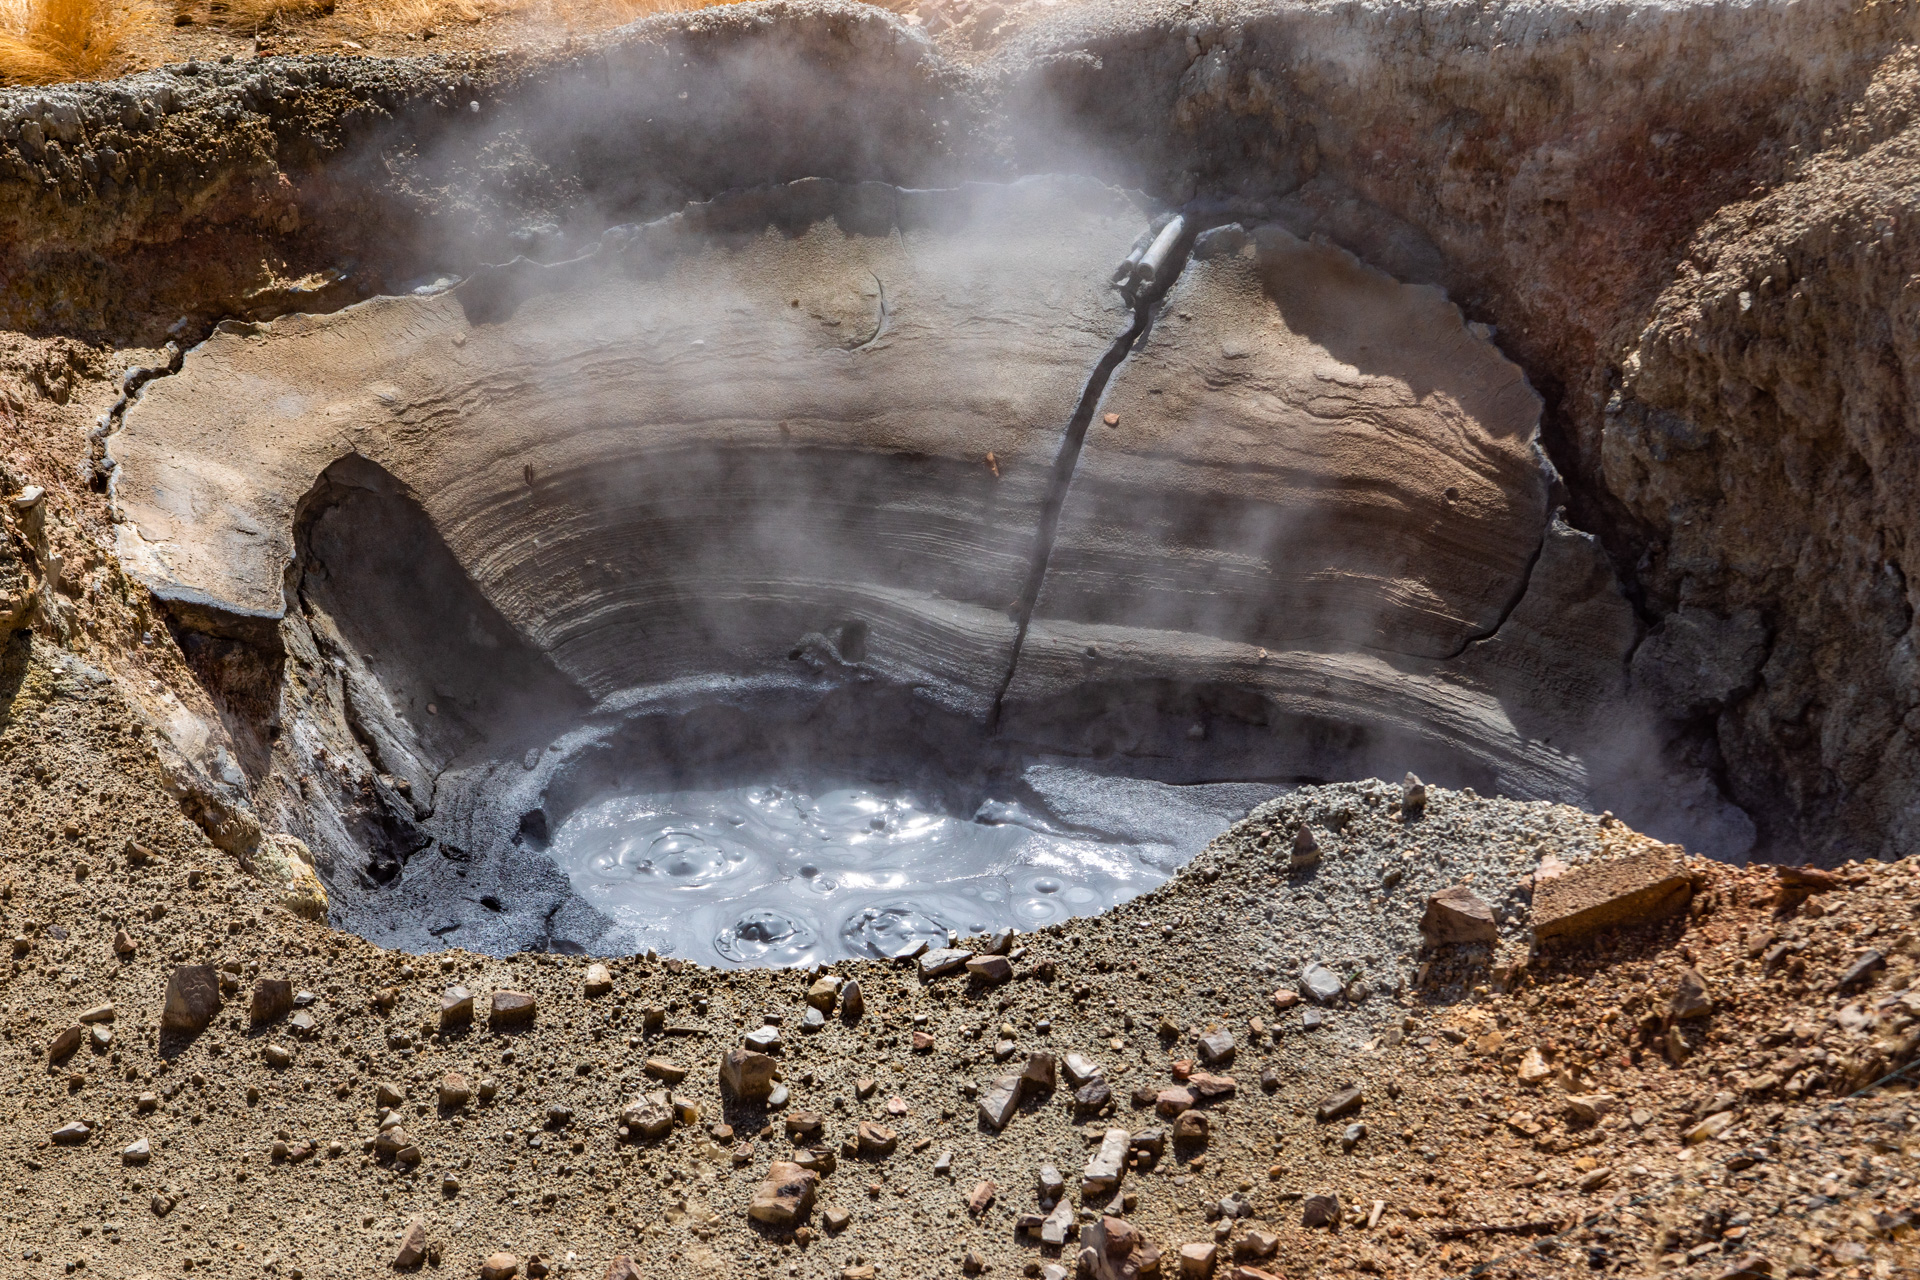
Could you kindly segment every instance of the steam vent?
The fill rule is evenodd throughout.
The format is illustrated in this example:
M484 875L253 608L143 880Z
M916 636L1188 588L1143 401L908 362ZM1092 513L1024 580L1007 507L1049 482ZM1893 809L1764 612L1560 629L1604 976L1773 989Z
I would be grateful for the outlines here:
M646 0L0 0L0 935L12 940L0 996L0 1276L728 1280L1287 1280L1608 1275L1740 1280L1920 1275L1920 983L1920 408L1920 13L1911 4L986 0L665 5Z

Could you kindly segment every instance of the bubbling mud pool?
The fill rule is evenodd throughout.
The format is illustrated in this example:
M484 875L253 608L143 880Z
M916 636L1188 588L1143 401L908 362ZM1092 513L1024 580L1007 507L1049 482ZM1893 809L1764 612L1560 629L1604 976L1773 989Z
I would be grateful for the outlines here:
M641 947L711 965L797 966L846 958L895 957L948 942L949 933L974 934L1010 927L1022 932L1106 909L1161 884L1198 849L1190 838L1130 839L1076 828L1014 799L987 799L967 818L946 813L909 793L872 786L771 784L728 789L608 797L578 809L557 829L549 852L584 900L633 933Z

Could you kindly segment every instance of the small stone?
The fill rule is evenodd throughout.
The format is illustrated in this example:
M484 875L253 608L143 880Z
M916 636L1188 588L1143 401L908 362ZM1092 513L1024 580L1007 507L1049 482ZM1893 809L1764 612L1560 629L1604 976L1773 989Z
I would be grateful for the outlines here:
M1237 1083L1230 1077L1204 1072L1194 1072L1188 1077L1187 1088L1199 1098L1214 1100L1233 1097L1237 1089Z
M439 1026L444 1030L470 1025L474 1017L474 996L465 986L455 985L444 990L440 1003Z
M136 1100L137 1110L144 1113L153 1111L158 1107L158 1094L148 1091L140 1093Z
M440 1081L437 1092L439 1106L449 1109L456 1109L466 1105L473 1095L466 1075L458 1072L449 1072Z
M1729 1110L1710 1115L1685 1130L1682 1135L1684 1142L1688 1145L1696 1145L1717 1138L1736 1122L1738 1112Z
M1338 1224L1342 1212L1341 1203L1337 1194L1331 1193L1309 1195L1304 1199L1302 1224L1309 1229Z
M589 997L596 997L609 993L613 988L613 979L610 969L604 963L593 963L588 966L584 982L584 992Z
M1156 1093L1154 1104L1156 1111L1163 1116L1172 1117L1179 1115L1193 1108L1196 1101L1193 1094L1187 1089L1182 1087L1170 1087Z
M1310 827L1303 823L1298 828L1293 841L1289 860L1290 866L1297 869L1314 865L1321 861L1322 853L1320 846Z
M1057 1202L1052 1210L1041 1222L1038 1232L1043 1245L1062 1246L1072 1231L1074 1224L1074 1213L1071 1203L1063 1197Z
M284 1068L290 1065L293 1059L293 1053L285 1046L277 1044L269 1044L264 1051L264 1057L268 1064L275 1068Z
M621 1112L620 1123L627 1131L627 1136L633 1138L657 1139L665 1136L673 1128L674 1118L669 1095L660 1092L637 1097L628 1102Z
M763 1099L768 1097L773 1087L776 1064L773 1058L763 1053L745 1049L733 1049L722 1058L720 1073L721 1086L731 1095L742 1100Z
M156 1217L165 1217L177 1204L176 1198L162 1193L155 1193L150 1198L149 1207Z
M858 980L848 981L843 989L841 999L841 1013L843 1018L853 1022L863 1016L865 1011L863 992Z
M1065 1192L1064 1177L1058 1169L1050 1164L1045 1164L1039 1169L1037 1177L1038 1192L1042 1198L1057 1201Z
M911 1034L911 1046L914 1052L926 1053L932 1051L936 1046L935 1038L929 1033L919 1030L913 1030Z
M130 934L124 929L119 929L114 936L112 946L116 954L123 957L131 955L137 950L137 944Z
M1021 1095L1022 1076L1016 1074L998 1077L982 1094L977 1103L978 1111L982 1119L992 1128L997 1131L1004 1128L1017 1107Z
M859 1099L864 1100L872 1096L877 1089L877 1083L872 1077L857 1077L855 1084L856 1095Z
M1554 1071L1538 1047L1531 1047L1523 1055L1517 1070L1518 1079L1523 1083L1531 1085L1538 1085L1551 1077Z
M304 1036L310 1036L315 1030L317 1025L316 1020L312 1014L303 1010L294 1014L288 1021L288 1026L297 1034Z
M1318 961L1309 963L1301 972L1300 979L1307 996L1322 1005L1330 1004L1341 998L1345 990L1345 985L1338 975Z
M1207 1140L1209 1129L1209 1121L1206 1113L1196 1110L1181 1112L1175 1119L1172 1128L1172 1135L1176 1143L1199 1143Z
M63 1062L77 1051L85 1036L84 1028L76 1025L64 1029L55 1036L48 1048L48 1060L55 1063Z
M534 1019L537 1007L537 1000L532 994L509 990L497 990L491 997L489 1025L494 1027L505 1026L521 1026L529 1023Z
M77 1145L85 1142L91 1134L91 1129L84 1123L74 1121L60 1126L51 1132L50 1138L56 1145Z
M1544 881L1536 880L1531 907L1531 923L1538 939L1586 936L1608 928L1630 927L1659 920L1685 907L1691 897L1691 878L1677 846L1657 846L1627 856L1586 865Z
M933 1163L932 1170L936 1175L945 1176L951 1173L953 1154L951 1150L943 1150Z
M743 1036L743 1042L747 1049L763 1054L769 1054L779 1050L782 1046L782 1039L779 1029L770 1025L764 1025Z
M1490 907L1467 887L1457 885L1442 890L1429 897L1419 929L1428 946L1494 943L1498 941L1498 927Z
M816 1007L808 1007L803 1014L801 1025L802 1030L809 1033L821 1031L826 1026L826 1015L822 1010Z
M1043 1052L1035 1052L1029 1054L1021 1075L1023 1095L1028 1096L1053 1090L1056 1085L1056 1060L1054 1054Z
M376 1139L376 1153L385 1156L395 1156L412 1145L411 1139L399 1125L382 1129Z
M783 1107L787 1104L791 1092L785 1083L776 1083L767 1095L766 1101L768 1108L777 1109Z
M1317 1109L1317 1116L1320 1122L1324 1123L1353 1112L1361 1106L1364 1099L1363 1087L1359 1085L1350 1085L1323 1099Z
M480 1272L481 1280L510 1280L518 1273L520 1261L515 1255L502 1251L491 1254L483 1261Z
M1070 1052L1064 1055L1063 1066L1066 1077L1070 1085L1076 1088L1104 1075L1103 1067L1080 1053Z
M1114 1128L1106 1131L1099 1148L1089 1159L1083 1172L1081 1191L1083 1199L1102 1197L1112 1194L1118 1187L1123 1174L1129 1134L1125 1129Z
M682 1082L690 1072L687 1068L665 1058L654 1057L647 1059L643 1065L643 1069L648 1075L661 1080L670 1085L676 1085Z
M603 1280L646 1280L645 1271L628 1255L622 1254L616 1256L610 1263Z
M985 984L997 985L1011 979L1013 972L1011 962L1003 955L989 954L991 955L977 955L967 961L965 966L970 977Z
M1837 985L1840 991L1849 991L1867 985L1875 974L1886 969L1887 963L1884 954L1877 950L1868 950L1859 956L1843 974ZM87 1020L82 1014L82 1021Z
M985 1210L995 1197L996 1189L995 1183L989 1179L981 1179L975 1185L968 1198L968 1211L976 1216Z
M824 1117L819 1113L807 1111L794 1111L785 1116L784 1126L788 1136L811 1140L820 1134L824 1126Z
M563 1104L551 1104L546 1111L548 1126L556 1129L563 1128L570 1124L574 1117L573 1109Z
M1112 1089L1104 1079L1096 1078L1073 1092L1073 1097L1075 1109L1083 1112L1100 1110L1112 1101Z
M88 1025L113 1022L116 1017L116 1009L114 1005L109 1003L92 1007L79 1014L77 1020L84 1025Z
M1279 988L1272 993L1271 1001L1276 1010L1283 1011L1289 1010L1298 1005L1301 998L1298 992L1288 988Z
M862 1121L856 1128L856 1143L859 1154L868 1157L885 1157L891 1155L897 1146L897 1135L890 1128L871 1122Z
M498 1083L490 1077L480 1080L476 1087L476 1097L483 1102L490 1101L497 1096L499 1089Z
M923 981L962 970L974 954L969 951L950 947L931 950L923 954L919 960L919 975Z
M406 1269L415 1267L425 1263L427 1248L427 1234L424 1224L416 1220L409 1225L403 1233L392 1264L395 1268Z
M130 1165L143 1165L150 1159L151 1151L149 1140L143 1137L134 1141L122 1150L121 1157L124 1163Z
M1343 1151L1350 1152L1367 1136L1367 1129L1365 1123L1355 1123L1346 1127L1341 1136L1341 1143Z
M836 1233L845 1229L850 1224L850 1213L843 1208L829 1207L823 1213L823 1223L827 1230Z
M831 1012L838 997L841 981L838 977L828 975L815 980L810 986L806 994L806 1001L808 1005L824 1013Z
M250 1021L256 1025L268 1022L291 1011L293 1006L293 986L289 980L264 978L255 982L250 1001Z
M1304 1031L1315 1031L1325 1024L1325 1015L1318 1009L1308 1009L1303 1012L1301 1020L1301 1026Z
M1231 1033L1224 1029L1215 1029L1200 1037L1198 1041L1198 1047L1202 1060L1211 1065L1225 1064L1232 1061L1235 1054L1235 1044Z
M1279 1242L1278 1236L1271 1232L1259 1229L1251 1229L1235 1242L1233 1250L1236 1259L1260 1259L1271 1257L1277 1250Z
M1402 814L1416 813L1424 809L1428 798L1427 786L1413 772L1408 772L1403 779L1402 804Z
M818 1175L792 1162L777 1161L770 1166L766 1177L752 1195L748 1212L751 1219L778 1227L793 1226L805 1218L813 1206Z
M1202 1280L1212 1274L1216 1263L1217 1246L1210 1242L1195 1242L1182 1245L1179 1251L1181 1280Z
M1593 1123L1614 1111L1619 1101L1614 1095L1606 1093L1568 1094L1564 1100L1566 1111L1571 1118L1584 1123Z
M1697 970L1689 968L1683 970L1676 990L1669 1004L1668 1015L1672 1021L1682 1021L1706 1017L1712 1013L1714 1005L1705 979Z
M161 1020L163 1029L179 1032L198 1032L204 1030L222 1006L218 976L213 965L178 965L172 971L166 990Z
M381 1107L390 1109L399 1107L404 1100L404 1096L393 1084L381 1082L376 1085L375 1092L376 1104Z

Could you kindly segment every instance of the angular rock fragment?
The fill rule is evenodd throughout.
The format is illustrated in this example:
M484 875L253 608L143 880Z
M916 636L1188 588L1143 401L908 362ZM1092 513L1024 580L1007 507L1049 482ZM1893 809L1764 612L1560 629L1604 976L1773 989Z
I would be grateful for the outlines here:
M1684 1021L1706 1017L1712 1013L1714 1005L1706 980L1696 969L1683 970L1674 994L1669 1003L1668 1018L1672 1021Z
M603 1280L647 1280L645 1273L629 1255L623 1254L616 1256L610 1263Z
M1318 961L1309 964L1301 971L1300 979L1306 995L1319 1004L1326 1005L1337 1001L1344 994L1345 985L1338 975Z
M1869 950L1858 956L1843 974L1836 985L1838 990L1847 992L1867 985L1875 974L1886 969L1887 963L1885 956L1879 950Z
M1304 1227L1311 1228L1336 1225L1341 1217L1342 1207L1337 1193L1322 1193L1308 1196L1304 1199L1302 1222Z
M456 1109L466 1105L473 1095L467 1076L459 1072L448 1072L438 1084L437 1097L439 1106L450 1109Z
M519 1272L520 1262L517 1256L501 1250L489 1255L483 1262L480 1270L481 1280L511 1280Z
M1021 1072L1022 1088L1023 1095L1031 1095L1048 1092L1055 1088L1057 1075L1056 1060L1054 1054L1043 1052L1030 1053L1027 1062Z
M427 1234L423 1223L414 1220L404 1231L394 1257L392 1266L401 1269L408 1269L424 1264L427 1252Z
M291 1011L293 1007L293 986L289 980L282 979L262 978L255 983L250 1000L250 1021L256 1025L268 1022Z
M1176 1143L1183 1144L1205 1143L1209 1132L1209 1120L1206 1113L1196 1110L1188 1110L1175 1117L1172 1128L1172 1135Z
M815 980L810 986L806 995L806 1001L808 1005L824 1013L831 1012L838 998L841 982L838 977L828 975Z
M83 1040L85 1033L82 1027L76 1025L64 1029L56 1035L49 1045L47 1057L51 1063L60 1063L71 1057L76 1052Z
M1198 1097L1213 1100L1233 1097L1238 1086L1232 1078L1207 1072L1195 1072L1190 1075L1187 1082L1188 1089Z
M980 1096L977 1106L980 1117L992 1128L997 1131L1003 1129L1012 1116L1019 1103L1023 1077L1015 1073L998 1077Z
M470 1025L474 1017L474 996L465 986L455 985L446 989L440 1000L439 1025L443 1031Z
M1096 1078L1074 1091L1073 1097L1075 1109L1082 1112L1097 1111L1112 1101L1112 1089L1104 1079Z
M1092 1060L1077 1052L1069 1052L1064 1055L1063 1064L1064 1071L1069 1084L1077 1088L1104 1074L1102 1067Z
M1100 1146L1089 1159L1084 1169L1081 1187L1082 1200L1109 1195L1117 1189L1123 1176L1129 1136L1127 1130L1115 1128L1106 1131Z
M919 976L924 980L935 978L961 970L973 956L973 952L955 948L939 948L924 953L919 960Z
M1156 1111L1163 1116L1174 1117L1192 1109L1196 1101L1192 1092L1182 1087L1170 1087L1160 1091L1155 1097L1154 1103Z
M507 990L496 990L491 997L489 1025L494 1027L509 1026L523 1026L533 1021L537 1007L536 997L529 993Z
M121 1157L124 1164L137 1166L146 1164L151 1157L151 1145L147 1138L143 1137L134 1141L122 1150Z
M669 1096L661 1091L634 1098L621 1110L620 1123L630 1138L658 1139L670 1132L674 1123L674 1114Z
M1217 1246L1210 1242L1193 1242L1181 1246L1179 1251L1180 1267L1180 1280L1204 1280L1213 1273L1217 1256Z
M1364 1098L1363 1087L1358 1085L1350 1085L1321 1100L1317 1110L1318 1119L1324 1123L1355 1111L1361 1106Z
M1160 1254L1135 1227L1113 1216L1104 1216L1083 1228L1078 1259L1082 1273L1096 1280L1135 1280L1139 1276L1157 1271L1160 1264Z
M848 981L842 992L841 999L841 1016L848 1021L856 1021L863 1016L865 1009L863 992L858 980Z
M872 1122L862 1121L856 1128L856 1146L860 1155L871 1158L890 1156L897 1147L897 1135L889 1128Z
M766 1054L747 1049L733 1049L722 1057L720 1069L720 1083L725 1091L735 1097L744 1100L765 1099L771 1092L774 1084L775 1060Z
M595 997L606 994L613 989L613 979L610 969L603 963L593 963L588 966L585 977L584 986L585 995Z
M747 1049L765 1054L769 1054L780 1049L782 1045L782 1037L778 1028L771 1025L764 1025L744 1035L743 1042Z
M167 1030L183 1032L203 1031L222 1006L218 975L213 965L178 965L172 972L166 990L161 1021L162 1027Z
M113 1022L117 1015L116 1007L110 1003L91 1007L79 1014L77 1018L78 1022L84 1025L89 1025Z
M968 1211L976 1216L983 1212L995 1197L996 1187L992 1179L982 1179L976 1183L968 1198Z
M1442 890L1429 898L1419 929L1428 946L1493 943L1498 941L1498 928L1491 908L1467 887L1457 885Z
M748 1211L751 1219L778 1227L792 1226L803 1220L813 1207L819 1175L789 1161L776 1161L771 1165L765 1178L752 1195Z
M1684 907L1691 898L1691 881L1679 851L1671 846L1657 846L1621 857L1576 868L1536 885L1532 903L1532 925L1538 939L1584 937L1603 929L1634 926L1662 919Z
M1074 1228L1075 1217L1071 1202L1062 1196L1040 1223L1038 1233L1044 1245L1063 1246Z
M1231 1062L1236 1050L1234 1040L1230 1032L1224 1029L1214 1029L1198 1039L1198 1047L1202 1060L1211 1065L1218 1065Z
M1003 955L973 956L966 963L966 969L970 977L985 984L996 985L1011 980L1013 970L1010 961Z
M1314 865L1321 861L1322 854L1320 845L1310 827L1304 823L1299 826L1292 843L1289 861L1291 867L1297 869Z

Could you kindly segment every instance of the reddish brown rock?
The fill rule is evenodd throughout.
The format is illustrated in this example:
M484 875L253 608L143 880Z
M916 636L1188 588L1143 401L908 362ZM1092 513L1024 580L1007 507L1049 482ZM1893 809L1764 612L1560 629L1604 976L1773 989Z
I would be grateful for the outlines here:
M534 1019L537 1006L536 998L528 993L506 990L493 992L490 1010L490 1026L516 1026L528 1024Z
M255 1024L266 1023L292 1010L294 994L292 983L285 979L264 978L257 981L252 992L250 1004L250 1020Z
M748 1211L752 1219L777 1227L792 1226L804 1219L813 1206L819 1175L792 1162L776 1160L769 1168L766 1178L753 1194Z
M222 1006L217 972L212 965L178 965L171 973L165 995L161 1021L163 1029L174 1031L197 1032L205 1029Z
M1498 928L1491 908L1466 886L1452 886L1430 896L1419 927L1424 940L1430 946L1492 943L1498 941Z
M1532 906L1532 923L1536 937L1543 939L1587 936L1602 929L1640 925L1661 919L1685 907L1691 897L1691 881L1678 848L1671 846L1655 846L1620 858L1575 868L1565 874L1536 885Z

